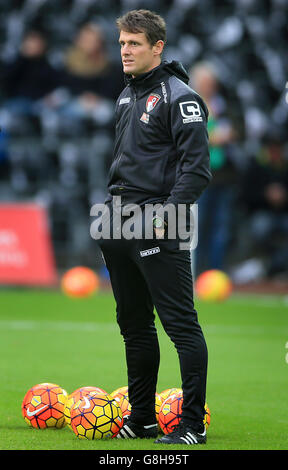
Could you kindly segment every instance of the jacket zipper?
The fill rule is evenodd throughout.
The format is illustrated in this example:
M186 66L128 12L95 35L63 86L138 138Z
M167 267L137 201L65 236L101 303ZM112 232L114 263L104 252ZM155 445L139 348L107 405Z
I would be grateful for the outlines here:
M131 108L130 115L125 126L123 135L125 135L122 138L122 149L123 147L123 141L126 136L127 138L127 130L129 125L130 125L135 104L137 99L136 93L133 89L134 96L133 97L133 102ZM117 158L116 161L113 173L113 176L118 169L123 155L122 151Z

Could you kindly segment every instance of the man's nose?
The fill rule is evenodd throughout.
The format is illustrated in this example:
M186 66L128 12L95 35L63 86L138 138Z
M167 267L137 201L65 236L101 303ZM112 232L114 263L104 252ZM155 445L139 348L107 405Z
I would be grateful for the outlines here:
M122 55L129 55L130 53L130 46L128 44L124 44L122 47L122 51L121 49Z

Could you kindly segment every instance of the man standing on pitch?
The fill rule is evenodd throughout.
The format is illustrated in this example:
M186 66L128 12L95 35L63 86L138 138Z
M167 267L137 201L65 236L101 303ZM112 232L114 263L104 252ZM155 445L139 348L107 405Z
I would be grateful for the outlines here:
M191 205L196 201L210 180L208 141L206 125L208 112L206 106L198 94L188 86L189 79L180 62L162 62L161 57L166 39L166 27L163 18L149 10L135 10L127 13L116 21L120 34L119 41L126 86L116 102L116 130L114 156L109 175L107 204L113 216L113 202L116 196L121 199L120 210L130 204L139 206L144 214L147 204L156 204L175 208L177 214L179 205L186 205L188 214ZM203 423L206 394L207 360L207 348L194 305L190 253L189 249L180 249L178 236L171 239L168 235L169 222L165 210L153 217L153 239L116 237L101 240L100 245L109 273L116 302L117 319L125 344L128 379L128 392L132 410L117 438L145 438L158 437L155 413L155 396L160 356L154 313L155 307L164 329L174 344L178 354L182 381L183 401L181 420L173 432L158 439L157 443L178 444L198 444L206 442L206 433ZM121 224L128 220L122 211Z

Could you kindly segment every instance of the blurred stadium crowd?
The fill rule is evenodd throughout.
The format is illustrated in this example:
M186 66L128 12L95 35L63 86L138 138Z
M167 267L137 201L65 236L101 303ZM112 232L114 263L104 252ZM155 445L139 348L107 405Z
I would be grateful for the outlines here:
M164 16L167 23L168 38L164 60L181 60L190 75L191 85L205 100L210 110L209 128L213 181L199 200L199 240L196 256L197 273L210 268L225 269L240 284L262 278L278 276L283 277L288 275L288 156L287 137L288 115L287 85L288 75L288 0L146 0L0 0L0 82L0 202L32 200L46 206L49 214L53 241L58 266L62 268L77 264L99 266L100 258L89 231L91 222L90 211L92 204L103 201L105 195L106 175L110 164L113 145L113 121L115 100L124 86L115 19L129 9L149 8Z

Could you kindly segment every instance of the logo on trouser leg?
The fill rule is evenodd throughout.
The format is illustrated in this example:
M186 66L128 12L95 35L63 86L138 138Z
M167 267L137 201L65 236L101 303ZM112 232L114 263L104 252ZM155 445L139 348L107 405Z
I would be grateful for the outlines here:
M140 251L140 256L143 257L144 257L156 254L160 252L160 248L158 247L153 247L155 248L151 248L143 251Z

